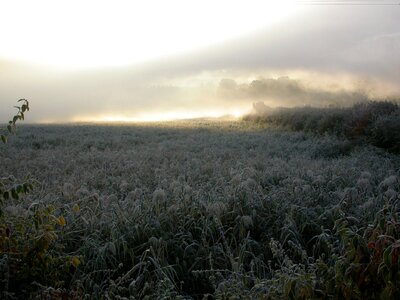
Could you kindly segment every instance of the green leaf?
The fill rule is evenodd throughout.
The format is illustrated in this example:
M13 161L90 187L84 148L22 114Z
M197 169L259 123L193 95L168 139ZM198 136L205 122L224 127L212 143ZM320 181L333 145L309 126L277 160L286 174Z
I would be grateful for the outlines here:
M72 265L76 268L81 264L81 262L78 257L74 256L75 257L72 257L71 261Z
M7 137L5 135L1 135L1 139L4 144L8 143L7 142Z
M12 133L12 126L10 125L8 125L7 128L10 133Z
M24 191L23 186L21 185L17 185L16 189L17 193L23 193Z
M31 188L29 183L25 183L21 186L23 187L23 192L26 193L27 193L31 190L33 189Z
M381 296L380 298L385 300L388 299L393 299L391 291L391 287L389 286L387 286L382 292L380 296Z
M11 194L14 199L18 200L19 198L18 194L16 190L16 189L13 188L11 191Z
M25 112L27 109L27 105L25 104L23 104L21 108L22 112Z
M391 266L391 262L390 258L391 256L392 246L390 246L392 245L388 246L388 248L386 248L383 254L383 259L385 264L389 269Z
M76 213L78 213L80 210L80 208L78 204L74 204L74 207L73 205L72 210Z
M115 256L117 252L116 253L116 248L113 242L109 242L107 247L110 252Z

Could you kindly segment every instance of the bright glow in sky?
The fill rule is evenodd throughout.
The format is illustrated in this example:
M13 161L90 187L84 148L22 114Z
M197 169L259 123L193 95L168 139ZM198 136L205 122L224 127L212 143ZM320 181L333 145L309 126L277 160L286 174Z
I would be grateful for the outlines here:
M98 123L107 122L153 122L166 121L179 120L199 118L214 118L227 117L235 119L239 118L250 111L249 109L231 109L225 110L185 110L157 112L153 112L136 116L116 115L84 116L77 116L71 121L76 122L93 122ZM52 123L55 121L46 120L42 120L42 122L47 123Z
M152 121L242 114L251 109L252 103L262 101L271 106L322 105L328 101L336 103L352 101L359 90L372 97L394 98L400 95L399 24L400 10L388 5L335 5L332 0L326 0L328 5L317 5L320 1L273 0L17 0L0 0L0 107L13 107L13 99L28 98L32 108L27 117L27 122L112 121ZM10 112L3 108L0 112L0 122L8 122ZM252 84L253 80L261 80L261 84ZM289 80L276 80L286 76Z
M265 27L291 16L296 8L293 0L250 0L246 1L220 0L216 1L208 0L197 1L183 0L151 0L141 1L115 0L111 1L93 0L72 0L66 1L44 0L15 0L0 2L0 59L11 59L66 68L81 68L124 65L143 62L158 58L206 47Z

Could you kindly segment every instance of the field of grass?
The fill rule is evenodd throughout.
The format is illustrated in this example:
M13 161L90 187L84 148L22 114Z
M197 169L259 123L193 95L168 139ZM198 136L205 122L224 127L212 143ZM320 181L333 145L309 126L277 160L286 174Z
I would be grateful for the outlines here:
M0 164L2 174L14 174L8 184L25 180L32 182L34 191L17 199L4 199L0 228L0 281L1 299L31 298L46 299L285 299L333 298L361 299L376 298L388 299L400 297L400 224L398 203L400 199L400 156L369 144L352 144L344 137L333 134L315 135L301 131L286 131L262 122L244 121L196 121L125 125L21 125L17 135L11 138L8 145L0 145Z

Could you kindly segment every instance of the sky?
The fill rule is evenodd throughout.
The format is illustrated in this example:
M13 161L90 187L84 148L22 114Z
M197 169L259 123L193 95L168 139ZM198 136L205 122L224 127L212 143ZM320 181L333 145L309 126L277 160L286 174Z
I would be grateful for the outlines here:
M346 105L370 99L398 99L400 94L400 4L395 1L329 1L261 1L257 0L237 1L195 1L189 0L151 1L76 1L46 0L28 1L0 1L0 122L6 122L13 113L13 106L19 98L28 98L32 110L27 115L27 122L149 121L199 117L239 116L250 111L252 103L261 101L270 106L312 106Z

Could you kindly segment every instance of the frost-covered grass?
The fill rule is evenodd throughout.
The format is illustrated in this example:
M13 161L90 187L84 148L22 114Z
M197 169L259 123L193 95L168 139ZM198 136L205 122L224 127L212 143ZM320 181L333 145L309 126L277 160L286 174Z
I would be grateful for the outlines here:
M370 101L356 104L351 107L333 108L299 107L270 109L261 102L254 104L255 113L245 116L245 119L282 127L292 130L309 132L322 135L327 134L334 135L348 139L355 143L369 143L375 146L400 154L400 112L399 101L395 102L379 101Z
M3 296L18 295L22 292L49 297L61 296L98 298L102 295L111 298L185 298L202 299L206 294L225 299L231 296L247 298L310 298L345 297L360 298L398 295L397 242L400 237L397 203L400 199L400 157L371 146L348 146L346 141L334 136L315 136L301 132L289 132L250 122L183 121L174 123L139 124L127 126L86 125L46 126L21 126L18 135L0 151L1 172L22 179L27 174L37 182L32 193L19 200L8 200L5 204L5 218L15 250L3 241L0 267ZM23 252L32 253L32 247L41 247L40 262ZM14 269L21 256L29 262L28 269ZM29 239L46 240L46 245L31 243ZM30 271L28 279L22 274Z

